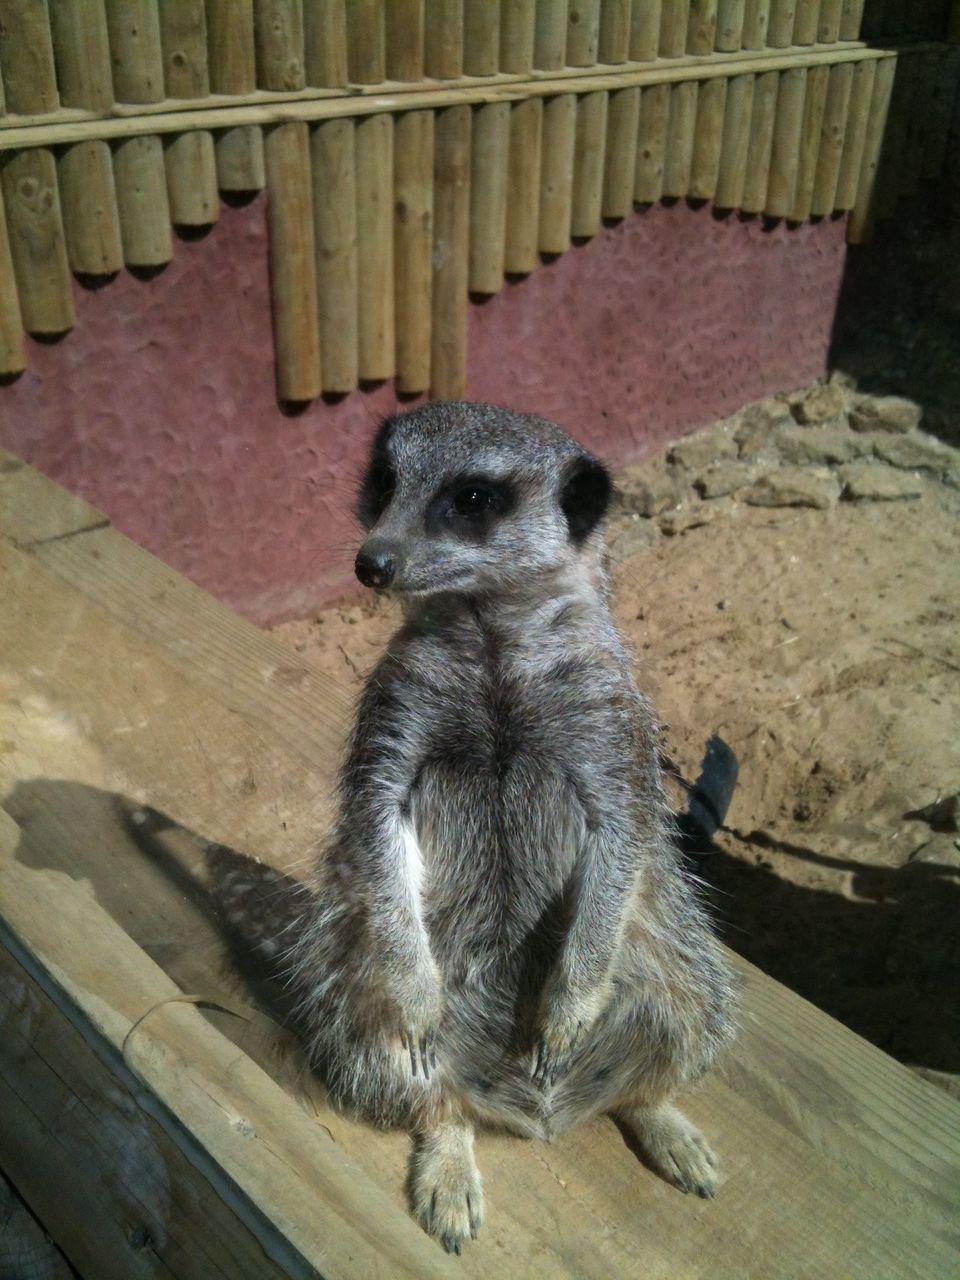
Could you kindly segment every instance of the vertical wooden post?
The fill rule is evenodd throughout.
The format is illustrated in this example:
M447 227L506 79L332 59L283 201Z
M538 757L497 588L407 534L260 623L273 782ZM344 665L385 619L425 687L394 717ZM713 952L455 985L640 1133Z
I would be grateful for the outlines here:
M687 36L687 52L694 55L707 55L714 52L716 41L717 15L717 0L691 0Z
M732 77L728 83L717 185L714 195L715 204L722 209L735 209L740 207L746 178L755 76L749 73Z
M654 61L658 55L661 17L661 0L649 0L645 3L635 0L631 11L630 46L629 56L632 61Z
M425 5L424 0L387 0L385 12L386 74L388 79L411 83L424 77L424 35Z
M796 0L793 33L791 42L795 45L802 46L812 45L816 41L819 20L820 0Z
M22 319L17 291L4 206L3 192L0 186L0 375L11 375L21 372L26 366L26 358Z
M854 41L859 39L865 0L842 0L839 35L840 40L849 40Z
M576 133L576 96L572 94L561 94L546 100L544 106L539 228L539 249L545 253L564 253L570 246L573 168Z
M640 87L629 87L611 92L608 113L607 141L602 204L603 218L622 219L632 211L635 178L641 95Z
M303 14L306 81L311 87L345 87L348 81L346 0L306 0Z
M535 26L537 18L536 0L500 0L500 69L502 73L529 75L534 63Z
M577 102L574 162L571 202L571 234L575 237L589 237L595 235L600 228L609 93L603 90L580 95Z
M819 18L816 37L817 43L834 43L839 40L842 11L844 0L821 0Z
M849 215L847 234L848 241L853 244L860 244L868 237L872 223L872 206L874 190L896 70L896 58L879 59L876 69L864 144L856 199Z
M426 0L426 8L424 32L425 38L424 58L426 75L438 79L457 79L463 74L463 0Z
M433 285L433 309L431 359L431 395L437 399L455 400L463 397L466 390L466 329L468 298L468 244L469 240L471 109L467 104L438 111L435 128Z
M834 208L856 63L844 63L829 68L829 80L823 120L820 151L815 178L810 212L816 216L827 216Z
M395 125L394 158L395 237L396 383L400 393L415 394L428 390L431 382L433 217L435 116L433 111L408 111L399 115Z
M597 58L603 64L619 64L627 61L630 55L631 17L632 0L602 0L600 12L600 22Z
M670 84L660 84L642 88L641 94L640 117L638 131L638 145L635 177L634 200L639 203L653 203L660 200L663 194L663 183L667 130L670 106L671 88Z
M797 0L771 0L767 36L767 43L774 48L788 47L793 41L793 37L797 4Z
M742 42L742 48L749 50L759 50L766 47L770 10L770 0L745 0Z
M157 0L105 0L111 53L113 84L118 103L146 103L160 101L164 96L162 52Z
M385 33L384 10L382 0L348 0L346 7L348 70L349 80L360 84L379 83L385 78Z
M354 141L355 125L353 119L346 118L321 121L312 133L310 143L317 275L319 334L323 389L328 392L345 393L356 388L358 376L357 212Z
M507 189L510 142L510 103L485 103L474 108L470 192L469 291L484 294L495 294L503 284L506 224Z
M807 74L805 67L792 67L781 72L779 84L767 196L764 212L770 217L787 218L791 212L795 196L799 163L799 146L803 121Z
M217 185L221 190L231 192L248 192L261 190L266 182L262 134L259 126L237 126L218 133L215 139L215 150Z
M306 83L304 49L303 0L255 0L255 39L259 87L277 91L295 91L303 89Z
M159 12L165 96L176 98L205 98L210 92L207 51L207 37L204 0L163 0Z
M279 399L298 403L315 399L321 392L317 291L308 126L300 121L271 127L264 137L268 194L267 212L277 390Z
M63 106L84 108L102 112L108 111L114 102L108 31L103 0L54 0L50 10L53 43L60 96Z
M110 147L104 140L92 140L75 144L64 150L57 163L69 265L74 272L89 275L111 275L123 267L123 253Z
M6 160L2 173L3 195L6 207L11 255L23 322L29 333L56 334L70 330L75 319L70 275L61 215L55 160L52 152L43 147L16 152Z
M5 89L6 110L19 114L39 114L55 111L59 105L50 22L47 0L0 0L0 68Z
M746 172L740 207L746 213L761 213L765 205L769 176L773 136L779 85L779 72L769 71L757 75L755 79Z
M475 76L488 76L496 74L500 68L500 5L494 0L464 0L463 74Z
M696 81L685 81L671 85L663 180L663 196L679 198L687 195L689 191L693 156L698 96L698 85Z
M378 381L391 377L395 371L393 220L393 120L388 114L376 114L357 120L355 137L356 159L357 225L358 243L364 247L358 254L358 333L359 375L362 380Z
M725 78L716 77L703 82L699 87L694 142L688 196L699 199L713 199L716 190L719 170L728 82Z
M171 220L175 226L205 226L216 222L219 216L219 203L214 145L211 133L205 130L196 130L166 138L164 144L164 158Z
M208 38L208 72L212 93L231 95L248 94L256 89L256 78L253 0L205 0ZM261 130L255 126L236 126L218 134L215 144L218 186L227 191L249 191L262 189L266 181Z
M566 53L568 18L568 0L537 0L534 55L534 65L541 70L559 70L566 65L567 57Z
M742 46L745 10L745 0L719 0L717 22L716 47L718 51L739 51Z
M852 208L856 200L877 65L877 61L872 59L854 64L849 113L843 141L834 205L837 210L848 210Z
M511 104L507 210L505 244L505 269L507 273L527 274L536 266L539 235L539 208L541 177L543 102L542 98L531 98Z
M597 61L599 33L600 5L599 0L569 0L566 48L566 61L569 66L593 66Z
M686 51L687 33L689 21L690 0L661 0L661 22L659 44L659 56L664 57L681 57Z
M169 262L172 256L172 242L162 143L155 135L127 139L119 143L114 154L114 173L124 261L129 266L154 268Z
M809 217L812 209L813 193L821 147L822 129L825 110L830 68L824 64L808 68L803 114L798 153L798 163L795 193L792 207L787 216L794 222L805 222Z

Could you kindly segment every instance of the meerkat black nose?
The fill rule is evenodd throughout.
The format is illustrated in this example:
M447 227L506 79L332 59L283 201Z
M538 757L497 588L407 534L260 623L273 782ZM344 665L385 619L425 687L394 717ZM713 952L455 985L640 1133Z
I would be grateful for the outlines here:
M387 548L362 548L356 557L355 568L356 575L363 585L375 588L385 588L392 582L396 572L396 558Z

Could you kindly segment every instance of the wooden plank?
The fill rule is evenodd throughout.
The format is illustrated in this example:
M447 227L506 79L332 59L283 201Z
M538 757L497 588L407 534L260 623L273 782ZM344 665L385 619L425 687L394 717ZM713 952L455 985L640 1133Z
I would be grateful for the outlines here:
M716 191L719 171L728 85L726 80L705 81L698 91L697 113L689 190L689 196L698 199L712 199Z
M385 7L385 64L387 77L392 80L414 82L424 78L424 34L425 0L387 0Z
M321 123L310 137L316 248L319 325L323 388L327 392L346 393L356 388L358 377L358 324L356 171L354 141L355 124L349 120L333 120Z
M511 107L509 103L484 104L474 110L471 152L470 210L469 291L489 295L499 291L503 284L510 140L510 119Z
M535 28L537 0L500 0L501 15L500 32L500 73L529 75L534 63Z
M850 105L844 138L834 204L838 210L848 210L853 207L856 198L877 64L871 61L854 65Z
M842 5L839 32L839 40L858 40L860 36L860 29L862 21L865 0L842 0Z
M744 20L742 41L744 50L758 50L766 47L770 8L770 0L745 0Z
M230 192L248 192L262 190L266 181L262 131L256 126L240 126L218 132L214 138L218 188Z
M168 141L164 149L164 157L171 222L179 226L208 226L217 221L219 216L216 157L212 133L204 130L196 130L176 136Z
M47 149L25 150L9 158L3 168L2 181L10 248L23 322L28 332L55 334L69 330L76 320L62 219L55 158Z
M722 209L735 209L740 207L746 178L755 80L753 74L732 77L728 84L717 186L714 197L716 205Z
M549 98L544 106L542 141L539 231L539 250L545 253L561 253L569 249L574 156L576 133L576 96L572 93Z
M433 112L408 112L398 118L395 127L394 154L394 190L395 208L394 235L397 389L404 394L415 394L429 390L432 325L432 264L433 242L434 136L435 116Z
M568 19L568 0L537 0L533 63L539 70L558 70L567 64L566 52Z
M122 140L114 154L114 174L124 260L129 266L150 267L162 265L171 260L173 251L162 142L158 136L139 136Z
M716 47L718 51L732 52L742 48L746 0L719 0L717 22Z
M64 106L89 108L99 112L108 111L114 100L109 41L104 0L56 0L49 9L60 99Z
M294 91L305 87L306 81L304 49L304 23L303 0L255 0L254 25L258 83L266 89Z
M20 373L26 366L26 359L22 317L17 293L3 198L0 188L0 374L7 375ZM3 459L0 450L0 475L2 475Z
M330 88L345 86L348 81L347 31L345 0L310 0L305 6L303 15L305 48L306 78L308 85Z
M108 275L119 271L123 265L123 252L110 149L105 141L89 141L64 150L57 163L69 263L72 272L93 275Z
M648 3L633 3L631 14L630 49L629 55L631 60L642 62L655 60L658 56L661 13L661 0L648 0Z
M631 20L633 6L630 0L602 0L600 12L600 23L597 54L599 61L607 64L624 63L630 56Z
M810 216L821 144L830 69L824 66L811 69L808 73L798 154L797 178L793 204L787 217L796 222L804 222Z
M542 99L530 99L511 105L510 148L508 171L508 192L505 240L505 271L514 274L526 274L533 270L538 260L539 216L542 147L543 103Z
M20 114L55 112L59 104L50 21L47 0L0 0L0 69L5 90L6 110Z
M468 297L471 136L471 108L465 105L446 109L438 114L435 125L431 363L431 396L435 399L458 400L464 397L466 389L466 321Z
M661 0L661 21L659 43L659 55L663 58L674 58L682 56L686 51L687 31L689 23L690 0Z
M757 213L762 211L766 201L780 76L775 72L766 72L755 77L745 180L740 205L744 212Z
M362 379L381 380L392 376L395 371L394 274L393 245L393 121L388 116L372 116L358 121L356 127L356 161L358 242L364 246L364 252L358 256L359 326L359 372Z
M253 0L206 0L207 29L209 36L209 74L213 93L228 94L251 93L257 86L255 51Z
M626 217L632 210L633 204L640 117L641 89L633 87L610 94L608 121L608 135L604 177L602 211L604 218L619 219Z
M129 103L144 103L162 100L164 96L162 49L157 0L106 0L106 9L114 90L118 101Z
M497 74L500 68L500 5L486 0L463 0L463 74L474 76L485 76Z
M600 0L570 0L567 9L566 62L570 67L592 66L598 61L598 49L600 18Z
M717 0L691 0L687 37L687 53L699 56L708 56L714 52L716 40L717 16Z
M177 98L199 98L210 94L210 80L208 67L206 18L204 0L164 0L159 9L165 96Z
M452 80L463 76L463 0L425 0L424 49L424 66L426 75L440 80Z
M854 244L862 243L869 235L872 227L874 193L897 64L891 59L877 63L868 115L855 200L850 212L847 231L848 241Z
M634 197L638 203L654 203L663 196L663 179L671 88L667 85L656 85L641 89L641 101Z
M351 0L346 7L348 65L349 80L364 84L380 83L385 77L385 26L383 5L380 0Z
M780 74L767 195L764 211L771 217L787 217L792 209L796 193L799 164L799 152L807 84L807 68L794 68Z
M822 128L822 136L811 206L812 213L817 216L825 216L834 210L845 136L847 128L854 77L854 66L849 63L831 68Z
M577 102L576 131L571 206L571 236L576 237L591 237L600 230L608 108L608 93L601 92L579 96Z
M689 192L697 116L698 82L692 81L674 85L671 89L663 174L663 196L675 198L685 197Z

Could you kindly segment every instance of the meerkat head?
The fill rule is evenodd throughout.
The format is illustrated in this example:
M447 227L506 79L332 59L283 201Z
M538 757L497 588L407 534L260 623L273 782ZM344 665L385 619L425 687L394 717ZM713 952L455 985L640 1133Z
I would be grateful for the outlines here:
M465 403L436 403L386 419L377 434L360 492L357 515L368 534L356 558L356 573L363 584L416 597L446 592L485 594L529 588L537 576L549 577L564 567L597 565L601 546L599 530L613 491L606 468L559 428L541 419L484 405Z

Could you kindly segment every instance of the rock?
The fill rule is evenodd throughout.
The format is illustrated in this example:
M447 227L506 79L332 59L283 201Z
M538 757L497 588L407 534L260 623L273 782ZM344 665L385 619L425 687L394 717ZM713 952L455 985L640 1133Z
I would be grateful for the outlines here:
M744 462L732 461L724 461L712 467L695 479L694 486L703 498L710 499L721 497L735 492L749 484L753 477L753 468Z
M857 431L883 431L895 433L905 433L918 427L922 414L920 406L909 400L893 396L875 397L861 396L854 403L849 412L850 425Z
M916 475L894 470L880 463L859 461L847 464L838 470L843 486L843 498L853 501L884 501L908 499L918 497L924 492L924 482Z
M694 434L673 444L669 449L667 455L669 462L691 471L701 471L719 459L736 457L738 450L729 424L723 423L720 427Z
M782 400L767 400L746 407L734 416L733 439L737 444L740 458L745 459L757 458L765 450L776 427L782 423L792 421L789 407Z
M742 495L744 500L751 505L768 507L799 506L827 509L835 502L839 494L839 487L835 478L830 472L820 468L807 468L784 466L767 473Z
M617 494L620 507L627 512L649 518L677 504L686 490L686 479L679 474L676 468L670 467L661 458L654 461L627 467L618 475Z
M793 414L799 422L808 424L825 422L845 413L847 405L845 392L843 387L834 382L818 384L809 391L797 402L793 404Z
M872 448L875 455L891 465L902 469L930 471L939 476L960 462L960 453L932 437L920 434L900 435L888 435L880 434L872 442Z
M777 433L775 442L781 457L788 463L818 465L840 463L870 454L872 445L870 441L850 430L844 417L838 417L825 424L817 426L786 426Z
M607 553L612 563L619 563L631 556L649 548L658 541L658 529L653 522L635 514L624 522L614 534L607 547Z
M659 523L661 532L668 536L675 536L688 530L706 525L713 518L713 511L699 503L691 506L682 506L667 512L660 516Z
M857 389L857 380L855 376L842 370L836 369L829 374L828 382L838 386L848 395L854 394Z

